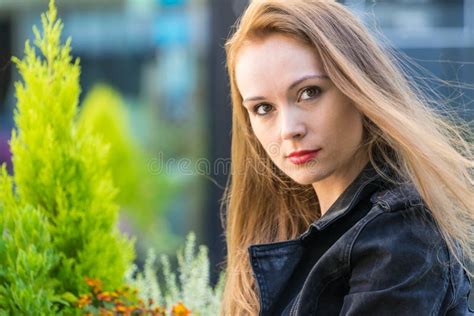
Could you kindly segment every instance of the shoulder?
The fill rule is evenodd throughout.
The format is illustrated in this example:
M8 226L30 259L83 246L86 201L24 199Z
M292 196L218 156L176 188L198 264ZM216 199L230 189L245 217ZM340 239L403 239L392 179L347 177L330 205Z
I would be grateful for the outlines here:
M347 279L349 291L345 296L341 314L373 315L384 314L389 310L394 315L420 314L421 315L468 314L468 295L470 287L468 279L460 264L453 259L435 221L415 190L409 186L400 186L372 195L373 208L354 227L351 243L345 257L349 261L345 263L350 267Z
M406 293L415 297L421 294L429 305L424 308L440 311L454 305L460 297L464 297L466 293L462 293L455 288L468 286L467 278L463 273L461 265L454 260L436 223L417 192L412 185L402 185L384 191L375 193L371 198L374 205L367 215L359 223L359 228L351 246L349 263L352 272L351 279L351 291L378 293L390 290L396 293ZM419 300L413 304L420 304Z
M430 244L436 243L440 245L444 244L442 236L434 219L420 195L412 184L403 184L374 193L370 199L373 204L373 206L366 216L361 232L366 234L374 233L382 228L385 230L384 236L396 237L398 235L405 235L406 238L411 238L423 240Z
M362 251L366 249L389 252L394 257L407 257L402 254L410 255L410 260L419 260L425 262L431 260L445 264L449 262L450 258L447 246L433 217L414 187L409 184L405 184L372 194L371 200L374 205L361 222L353 246L353 250Z

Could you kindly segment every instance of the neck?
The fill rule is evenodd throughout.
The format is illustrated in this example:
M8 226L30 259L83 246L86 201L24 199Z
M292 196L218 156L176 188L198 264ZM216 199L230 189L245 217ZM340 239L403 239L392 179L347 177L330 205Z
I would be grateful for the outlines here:
M317 196L319 203L321 215L324 215L331 206L360 173L367 163L368 159L367 155L363 153L350 162L345 166L340 167L328 176L321 180L312 184Z

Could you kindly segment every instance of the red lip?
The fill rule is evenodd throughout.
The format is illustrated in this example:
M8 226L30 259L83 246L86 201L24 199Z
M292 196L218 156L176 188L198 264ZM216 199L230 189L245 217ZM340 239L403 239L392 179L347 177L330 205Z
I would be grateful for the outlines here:
M297 151L293 152L288 155L288 158L293 157L298 157L313 153L317 152L321 149L316 149L318 150L305 150Z
M316 150L306 150L298 151L291 153L288 157L291 162L298 165L303 164L315 158L318 153L320 149Z

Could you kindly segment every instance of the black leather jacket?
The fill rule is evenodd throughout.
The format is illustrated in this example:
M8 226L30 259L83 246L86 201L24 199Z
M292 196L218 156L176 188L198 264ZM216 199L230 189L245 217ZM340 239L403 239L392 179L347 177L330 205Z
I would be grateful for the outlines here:
M310 226L298 239L268 244L252 245L249 249L251 263L260 296L261 315L418 315L474 315L468 308L469 280L461 265L454 260L428 211L423 206L422 200L411 185L390 185L379 176L372 167L367 166L324 215Z

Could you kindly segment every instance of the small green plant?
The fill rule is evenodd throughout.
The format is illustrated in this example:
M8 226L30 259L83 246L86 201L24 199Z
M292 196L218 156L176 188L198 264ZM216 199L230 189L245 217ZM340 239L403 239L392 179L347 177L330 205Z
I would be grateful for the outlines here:
M183 302L184 305L191 310L192 315L200 315L205 316L212 315L216 315L220 309L221 298L224 282L224 274L221 274L218 283L214 289L210 285L209 275L210 267L207 250L206 246L200 246L197 254L195 248L195 235L191 232L187 237L184 249L178 252L178 275L171 270L169 257L165 255L161 255L161 272L158 268L156 255L153 250L149 250L143 271L139 273L136 266L132 265L126 277L128 284L138 289L138 294L141 299L146 302L153 302L152 307L166 306L170 307L179 302ZM163 282L159 282L158 271L162 275ZM169 316L173 312L168 310Z

